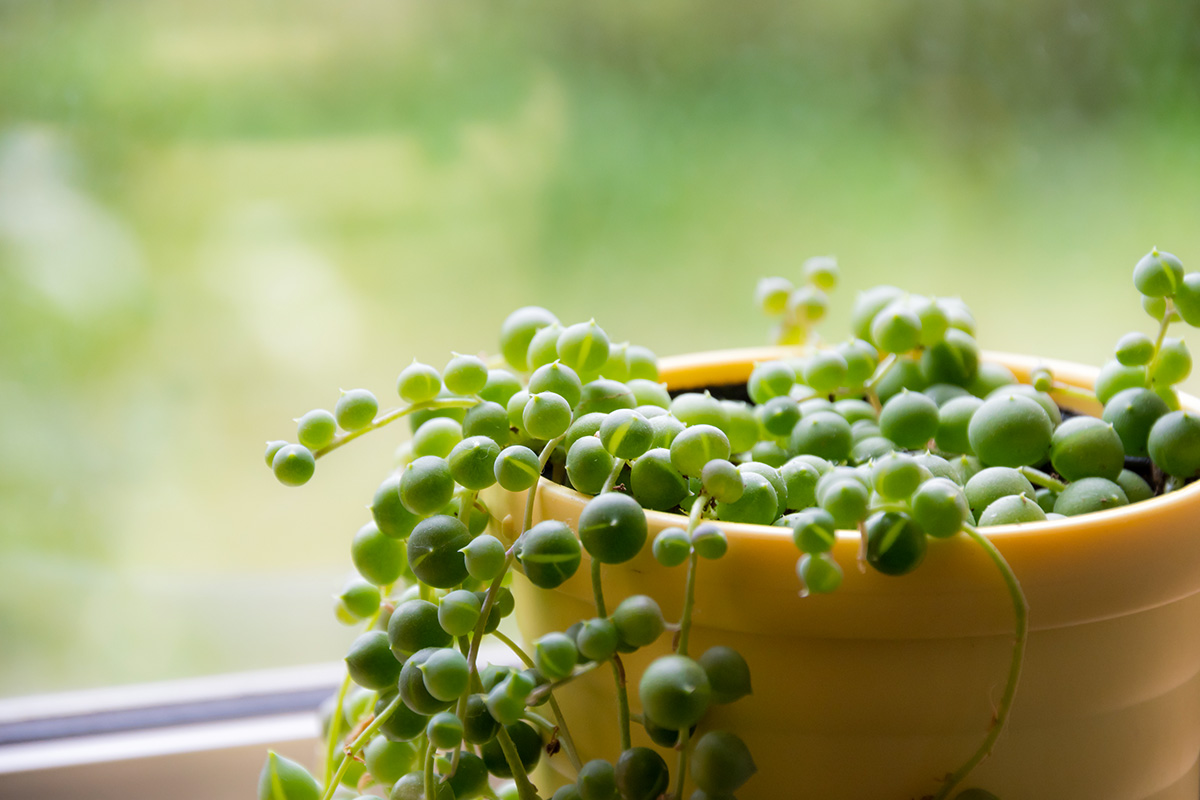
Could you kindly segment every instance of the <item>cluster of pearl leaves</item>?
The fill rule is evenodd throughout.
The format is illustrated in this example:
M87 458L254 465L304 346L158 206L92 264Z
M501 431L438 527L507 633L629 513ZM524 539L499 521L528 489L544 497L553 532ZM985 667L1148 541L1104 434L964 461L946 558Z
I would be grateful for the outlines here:
M541 757L544 736L565 747L579 778L554 799L680 796L689 755L697 797L728 797L754 772L753 761L737 734L717 730L687 741L711 702L731 702L749 692L749 668L735 651L717 647L692 660L686 650L697 559L722 557L728 544L716 520L787 525L802 553L796 568L805 592L835 591L842 571L829 554L837 529L860 529L864 562L887 574L905 574L919 565L927 536L952 536L979 526L1036 521L1134 502L1195 476L1200 464L1197 417L1180 409L1173 387L1191 371L1184 342L1165 336L1172 322L1200 323L1200 274L1185 274L1173 255L1153 251L1137 264L1134 279L1147 311L1161 323L1157 340L1138 333L1123 337L1095 386L1105 416L1063 418L1048 391L1068 389L1042 369L1023 385L1001 367L980 361L971 314L960 301L926 298L882 286L859 295L849 340L756 366L745 389L750 403L691 392L672 397L659 382L654 354L638 346L614 345L593 320L563 328L549 311L531 306L512 313L501 330L501 350L507 369L457 354L442 371L415 362L401 373L397 390L408 406L381 414L372 393L344 392L333 412L315 410L298 419L298 444L270 442L266 459L282 483L296 486L311 478L316 457L405 415L413 420L414 436L402 470L383 481L372 506L374 520L356 534L352 554L360 575L337 600L344 622L369 621L347 658L350 675L331 718L348 726L372 719L353 741L338 739L340 724L330 723L326 785L277 755L269 758L262 787L274 793L280 781L333 797L338 782L389 785L391 797L486 794L488 773L517 780L505 790L527 798L535 791L524 773ZM586 548L595 568L635 557L647 540L643 508L688 512L688 525L664 530L653 540L653 555L665 566L689 565L684 618L669 626L651 597L627 597L608 615L597 579L597 617L538 640L531 656L494 628L513 605L504 583L515 564L533 584L552 589L573 575ZM601 760L580 764L552 691L601 663L611 663L621 702L622 753L615 764ZM593 495L575 532L559 521L530 524L509 544L486 532L492 519L477 493L495 483L513 491L536 491L536 478L548 469L578 490ZM779 277L760 282L759 303L779 320L779 342L802 345L822 316L838 273L831 259L812 259L799 289ZM621 652L651 644L669 628L676 632L673 654L656 660L640 679L641 721L652 741L679 751L675 783L655 749L631 747ZM478 640L487 633L503 638L530 667L523 671L477 668ZM1153 467L1147 476L1126 468L1126 457L1149 456ZM335 742L366 759L335 758ZM554 723L532 710L544 702L553 708ZM1020 628L1019 588L1011 580ZM392 598L401 578L412 585Z

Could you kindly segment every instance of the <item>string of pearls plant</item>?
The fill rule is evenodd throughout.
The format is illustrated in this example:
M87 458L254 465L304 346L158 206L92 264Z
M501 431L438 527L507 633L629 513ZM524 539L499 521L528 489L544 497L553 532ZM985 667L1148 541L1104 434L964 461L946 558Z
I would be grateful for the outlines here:
M1133 280L1158 333L1123 335L1094 386L1103 417L1063 414L1049 392L1080 393L1041 368L1023 385L1006 367L981 360L971 311L958 299L921 297L886 285L861 293L854 305L850 339L822 344L814 334L839 278L833 258L807 261L800 286L780 277L760 281L757 302L778 323L773 336L789 355L755 365L741 399L719 399L709 392L672 393L659 381L657 358L645 347L613 342L595 320L564 326L548 310L530 306L513 312L501 326L498 356L453 355L441 370L413 361L398 377L399 407L384 411L367 389L343 392L332 411L316 409L297 419L296 443L269 442L265 460L281 484L298 487L312 478L317 460L368 433L407 418L413 431L396 471L384 477L349 548L356 575L336 600L339 620L364 629L345 656L347 675L325 719L325 759L317 775L272 752L261 774L259 800L543 798L529 775L542 758L558 758L575 781L553 792L551 800L729 800L756 773L755 762L737 731L705 729L706 711L749 695L751 666L729 646L693 653L690 640L695 591L704 560L722 558L732 546L720 522L787 526L795 535L798 586L805 595L838 591L844 573L829 554L839 529L860 532L860 568L898 576L918 569L930 538L968 536L987 552L1005 579L1014 610L1014 643L1007 685L978 749L946 779L937 798L948 798L989 753L1006 721L1018 683L1027 631L1027 607L1017 578L980 528L1092 513L1175 490L1200 473L1200 417L1180 407L1175 387L1192 370L1189 350L1168 332L1176 321L1200 327L1200 273L1187 273L1174 255L1153 250L1136 264ZM556 588L578 571L584 550L591 559L595 615L523 647L499 627L516 605L509 587L514 570L542 589ZM648 546L647 509L679 513L680 525L662 530L649 544L658 563L687 570L682 617L669 622L651 597L605 598L600 577L605 566L626 563ZM612 672L621 750L604 758L578 752L555 695L597 668ZM543 476L591 496L575 525L552 518L533 524L534 499ZM479 494L495 486L526 495L524 519L510 535ZM669 634L672 651L632 676L621 658ZM507 646L524 669L480 663L481 642L490 636ZM673 758L631 743L635 724ZM965 789L956 800L993 798L984 789ZM631 713L628 692L636 691L642 712Z

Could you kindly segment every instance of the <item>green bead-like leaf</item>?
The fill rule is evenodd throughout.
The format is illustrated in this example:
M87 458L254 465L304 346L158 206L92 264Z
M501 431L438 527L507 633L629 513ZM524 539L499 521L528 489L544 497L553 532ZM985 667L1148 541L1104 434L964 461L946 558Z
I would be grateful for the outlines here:
M260 775L258 791L258 800L319 800L322 792L320 785L314 777L300 764L270 751L266 762Z
M690 772L694 781L703 791L715 796L731 795L757 772L757 767L745 743L733 733L722 731L710 731L702 736L695 744Z

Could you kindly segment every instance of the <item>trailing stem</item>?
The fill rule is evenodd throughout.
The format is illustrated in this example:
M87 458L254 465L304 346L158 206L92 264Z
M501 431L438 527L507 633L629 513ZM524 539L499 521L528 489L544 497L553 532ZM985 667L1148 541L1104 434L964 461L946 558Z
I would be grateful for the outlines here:
M351 675L347 674L340 687L337 695L329 727L324 774L324 778L327 782L335 768L334 764L336 752L336 745L339 738L345 700L351 683Z
M621 473L625 466L626 461L619 458L615 460L614 467L605 481L600 492L602 494L611 491L615 485Z
M878 413L882 406L878 396L878 388L880 384L896 364L898 359L896 354L889 354L877 367L871 378L864 387L864 391L869 401Z
M1055 393L1063 395L1087 402L1096 402L1097 398L1093 391L1067 383L1059 381L1052 382L1051 390Z
M619 655L614 653L611 660L612 669L617 696L618 726L623 750L631 749L632 745L629 705L625 670ZM602 563L597 559L593 558L591 564L591 569L593 592L598 617L607 617L607 613L601 578Z
M564 748L571 763L577 773L581 769L582 765L567 725L566 720L553 694L552 687L547 687L546 696L554 717L554 724L561 737ZM531 669L535 668L534 662L520 646L509 637L497 630L492 634L507 646L515 654L519 657L526 666Z
M525 510L522 529L517 538L532 527L532 522L535 497L541 481L540 476L530 488L527 493ZM565 434L547 442L539 456L539 476L549 460L555 449L565 438Z
M414 412L425 410L435 410L461 408L469 408L476 405L480 402L478 398L453 398L428 401L390 410L376 417L371 423L360 429L337 436L330 444L313 452L314 458L319 458L370 432L383 427Z
M686 776L691 728L685 727L679 731L679 741L676 747L678 751L676 774L676 787L670 797L676 800L683 800L683 794Z
M618 723L621 739L622 751L632 748L631 725L626 674L620 655L614 654L612 660L612 666L618 699Z
M698 557L693 547L689 556L683 609L679 629L679 633L676 650L680 655L687 655L695 591L696 576L698 565ZM704 509L710 499L707 494L701 493L693 504L690 511L687 532L690 538L699 523Z
M340 687L336 698L328 734L324 777L327 781L334 768L334 763L336 751L336 745L339 738L345 700L351 684L351 676L347 673ZM386 609L390 611L390 605L384 604L367 622L365 630L372 630ZM390 591L390 586L386 589Z
M523 718L553 737L558 733L558 727L551 721L532 711L527 708L523 714Z
M683 609L675 651L680 655L687 656L694 602L696 576L698 565L698 557L693 546L689 556ZM686 776L689 749L690 729L686 727L679 732L678 754L676 772L676 786L671 796L677 800L682 800ZM698 525L709 500L708 495L702 492L693 504L690 511L687 531L690 538Z
M538 687L529 695L528 703L535 706L554 689L556 689L573 681L587 674L600 665L600 662L588 662L587 664L577 667L571 674L564 678L551 684L544 684ZM632 718L637 715L631 715Z
M435 798L436 796L434 789L434 758L436 753L436 749L431 741L427 740L423 767L423 779L425 798Z
M1167 297L1164 312L1154 344L1152 355L1147 367L1146 383L1147 387L1151 386L1155 369L1159 362L1160 355L1170 326L1178 317L1172 299Z
M513 779L516 785L520 800L538 800L539 796L536 789L530 781L522 763L518 752L510 737L504 727L500 726L497 732L497 738L509 767L513 774Z
M463 496L461 500L461 505L458 515L458 519L465 524L469 523L471 513L475 508L475 503L478 492L474 491L467 491Z
M321 800L330 800L346 771L353 757L373 736L402 703L402 699L397 695L350 744L344 748L344 754L333 776L326 785Z
M511 546L507 550L503 567L489 586L482 603L480 616L472 633L470 646L467 657L469 672L468 687L459 698L455 711L460 720L464 720L467 700L472 688L478 681L478 669L477 662L479 651L491 610L501 589L504 578L511 568L514 561L517 544L531 525L536 494L540 481L540 477L530 488L527 493L523 527ZM540 468L544 468L555 448L565 438L561 436L546 443L539 457ZM452 769L456 769L459 756L457 750L452 761Z
M1043 487L1060 494L1066 487L1065 483L1042 471L1029 466L1023 466L1018 469L1028 480L1036 486Z
M1007 586L1013 606L1015 621L1015 636L1008 679L1001 699L984 740L972 756L951 775L936 796L934 800L945 800L959 783L963 781L975 767L990 755L997 739L1007 722L1020 675L1028 633L1028 604L1015 573L994 544L974 526L964 524L964 531L983 548L999 570Z
M1169 327L1174 320L1175 314L1174 304L1170 298L1165 298L1166 302L1165 310L1155 342L1151 364L1158 355L1161 349L1166 337Z

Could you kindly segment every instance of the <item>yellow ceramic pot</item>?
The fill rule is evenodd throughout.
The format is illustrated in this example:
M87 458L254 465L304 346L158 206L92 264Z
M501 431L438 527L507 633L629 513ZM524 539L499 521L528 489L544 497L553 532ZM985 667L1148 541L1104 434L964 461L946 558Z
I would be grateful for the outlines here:
M980 745L1006 680L1013 639L1012 607L1001 577L983 552L965 536L930 542L926 561L911 576L891 577L857 570L858 533L842 532L833 551L846 576L833 595L800 598L795 566L798 555L787 528L722 523L729 538L729 553L720 561L700 561L691 652L721 643L736 648L751 665L754 694L729 706L714 706L702 726L735 730L749 744L761 771L739 793L740 800L908 800L936 793L941 778L958 767ZM986 532L1012 566L1029 600L1030 633L1025 664L1008 728L969 782L1009 800L1195 800L1200 793L1200 495L1199 482L1173 494L1119 509L1058 522L989 528ZM583 758L614 757L619 751L614 687L609 670L599 670L558 692ZM527 642L595 614L587 554L576 576L555 591L540 590L517 575L518 623ZM603 582L610 608L630 594L651 594L671 620L680 616L686 568L659 567L646 547L638 559L604 569ZM661 375L673 390L746 381L754 362L778 356L778 351L749 349L664 359ZM574 524L587 497L543 480L535 502L535 519L555 518ZM665 636L658 645L626 657L635 714L637 709L636 676L669 646ZM1049 363L1059 380L1090 387L1096 371L1069 364ZM683 521L676 515L648 512L651 533ZM1024 378L1035 361L1021 357L994 356ZM520 520L525 496L516 494L503 513ZM1062 404L1090 414L1099 411L1062 396ZM650 744L635 724L635 744Z

